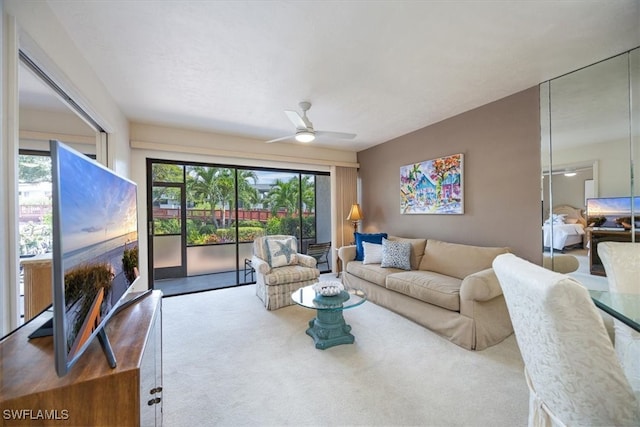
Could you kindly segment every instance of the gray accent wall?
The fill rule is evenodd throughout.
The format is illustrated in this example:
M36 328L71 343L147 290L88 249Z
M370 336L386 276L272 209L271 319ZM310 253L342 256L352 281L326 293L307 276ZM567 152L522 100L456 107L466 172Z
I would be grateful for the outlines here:
M405 237L420 237L481 246L508 246L516 254L536 263L541 262L541 169L539 88L536 86L376 146L358 153L359 173L361 184L361 201L364 212L363 232L382 232ZM457 153L464 153L464 215L400 214L399 167Z

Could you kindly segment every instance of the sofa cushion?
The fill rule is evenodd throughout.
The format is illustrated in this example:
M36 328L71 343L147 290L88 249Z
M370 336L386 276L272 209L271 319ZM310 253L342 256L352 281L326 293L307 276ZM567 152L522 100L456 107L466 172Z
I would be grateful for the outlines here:
M366 242L362 242L364 253L363 264L380 264L382 261L382 245L373 243Z
M387 238L387 233L363 233L355 232L354 235L356 246L356 260L361 262L364 258L364 250L361 242L367 242L371 243L382 244L382 238Z
M434 305L453 311L460 311L460 299L459 292L462 281L456 278L428 271L408 271L406 272L400 272L389 275L386 279L386 288Z
M359 278L370 282L382 287L385 287L385 280L388 275L402 271L403 270L392 268L383 268L378 264L364 264L360 261L352 261L347 264L346 269L347 272Z
M395 236L388 236L388 240L397 241L409 242L411 245L411 257L410 262L412 270L418 270L422 258L424 254L425 246L428 239L418 238L406 238Z
M395 241L391 241L384 238L382 240L382 254L381 267L389 268L387 267L397 268L405 270L411 270L410 259L411 244L409 242Z
M498 247L483 247L451 243L428 239L425 249L425 252L418 269L426 271L430 271L462 279L471 274L491 267L495 257L501 254L508 252L508 248Z

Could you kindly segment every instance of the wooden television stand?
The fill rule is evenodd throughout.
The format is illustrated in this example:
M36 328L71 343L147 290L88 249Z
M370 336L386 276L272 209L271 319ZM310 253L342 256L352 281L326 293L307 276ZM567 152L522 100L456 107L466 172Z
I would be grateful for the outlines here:
M53 340L50 336L29 340L28 336L53 315L47 310L0 341L0 426L162 426L162 293L154 290L150 295L113 316L107 324L106 329L118 366L111 369L97 339L93 340L85 352L65 376L58 377L55 370Z

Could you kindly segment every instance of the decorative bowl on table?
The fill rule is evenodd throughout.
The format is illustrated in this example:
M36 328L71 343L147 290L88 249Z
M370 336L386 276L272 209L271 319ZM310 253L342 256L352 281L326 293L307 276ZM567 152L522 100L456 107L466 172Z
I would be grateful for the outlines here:
M344 290L344 286L341 282L333 281L322 281L313 285L313 289L315 290L316 294L323 296L335 296L340 294L340 292Z

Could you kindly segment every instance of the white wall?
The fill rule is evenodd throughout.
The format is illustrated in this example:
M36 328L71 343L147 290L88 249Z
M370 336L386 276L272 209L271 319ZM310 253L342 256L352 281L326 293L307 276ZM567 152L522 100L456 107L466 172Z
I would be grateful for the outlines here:
M631 195L630 182L630 158L629 139L624 140L608 141L561 150L553 149L553 163L556 170L562 169L563 165L592 164L597 161L598 170L594 172L594 177L597 181L597 191L598 197L616 197L627 196Z
M66 111L47 111L20 107L19 114L19 127L20 131L47 134L52 133L73 135L77 138L82 137L95 145L95 131L87 124L83 121L73 112L69 109ZM47 139L46 135L42 135Z
M333 165L352 167L357 163L357 156L355 152L321 148L311 145L284 143L274 143L268 144L261 140L221 134L138 123L131 123L131 148L150 149L159 151L172 152L178 155L188 155L192 159L202 155L210 156L220 162L230 164L239 164L268 166L264 162L271 162L278 167L288 164L307 165L311 168L322 166L327 167Z
M4 2L0 0L0 50L0 124L1 128L0 137L0 177L0 204L3 208L0 212L0 235L4 236L3 242L0 246L0 337L11 329L13 315L12 308L17 305L17 297L12 294L13 283L11 275L16 273L16 266L10 267L11 261L10 243L14 245L13 260L15 265L15 234L12 238L9 232L11 228L11 222L15 217L15 211L12 217L8 208L11 199L16 199L17 194L12 195L9 191L9 173L15 166L10 151L10 147L7 141L9 134L8 120L6 109L9 99L7 92L8 68L6 59L10 42L5 34L10 25L4 15Z
M567 177L560 173L552 176L553 190L553 203L554 207L561 205L567 205L582 209L586 209L585 198L585 181L593 179L593 168L577 171L575 176ZM550 210L549 202L548 198L543 200L542 220L546 220L549 216ZM549 189L549 178L548 174L544 174L543 183L543 188ZM548 194L547 190L544 194Z

